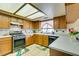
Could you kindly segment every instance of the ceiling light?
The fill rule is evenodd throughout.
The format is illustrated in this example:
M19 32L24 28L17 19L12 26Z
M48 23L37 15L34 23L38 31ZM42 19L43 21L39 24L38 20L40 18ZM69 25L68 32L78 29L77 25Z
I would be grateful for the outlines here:
M19 10L16 14L23 16L27 16L38 11L38 10L33 7L29 4L26 4L23 8Z
M38 12L26 18L33 19L40 17L45 16L46 15L41 12Z

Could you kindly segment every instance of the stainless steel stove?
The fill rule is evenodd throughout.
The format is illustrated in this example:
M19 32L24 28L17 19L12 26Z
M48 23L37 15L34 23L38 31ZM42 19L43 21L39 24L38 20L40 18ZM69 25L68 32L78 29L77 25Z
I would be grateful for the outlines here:
M15 32L10 32L10 35L12 35L13 43L13 51L14 51L20 48L24 48L25 46L25 35L21 32L23 31L13 31Z

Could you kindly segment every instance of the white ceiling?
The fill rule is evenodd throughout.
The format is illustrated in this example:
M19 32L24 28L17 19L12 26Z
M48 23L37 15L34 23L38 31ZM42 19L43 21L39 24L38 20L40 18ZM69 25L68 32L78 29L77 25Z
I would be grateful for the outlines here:
M65 15L65 4L63 3L33 3L33 5L34 5L40 9L41 10L48 15L49 18L52 18L58 16Z
M21 7L24 3L0 3L0 9L6 11L13 13Z
M38 9L34 8L33 6L30 5L30 4L26 4L23 8L20 9L16 14L20 15L25 17L28 16L27 18L29 18L30 20L35 21L39 20L42 21L42 20L53 19L53 17L56 17L57 16L65 15L65 4L64 3L32 3L34 6L37 7ZM8 12L14 13L16 11L25 3L0 3L0 8L1 10L8 11ZM44 12L44 13L41 12L38 9L39 9ZM30 15L30 14L33 14L33 15ZM35 13L36 11L37 13ZM46 16L45 14L47 14ZM29 14L30 16L28 16ZM44 13L46 13L44 14ZM34 13L34 14L33 13ZM42 17L41 17L42 16Z

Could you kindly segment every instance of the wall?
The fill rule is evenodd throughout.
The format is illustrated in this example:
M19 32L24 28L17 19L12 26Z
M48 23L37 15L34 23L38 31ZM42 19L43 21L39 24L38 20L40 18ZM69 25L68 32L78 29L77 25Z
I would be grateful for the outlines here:
M73 28L79 31L79 3L73 3L75 4L70 4L66 5L66 11L67 17L66 15L67 23L67 28Z
M68 24L73 23L79 18L79 3L74 3L76 4L72 4L66 5L66 14L67 22Z
M67 28L74 28L74 29L79 31L79 19L78 19L73 23L71 23L67 25Z
M4 35L8 35L9 33L9 29L0 29L0 36Z

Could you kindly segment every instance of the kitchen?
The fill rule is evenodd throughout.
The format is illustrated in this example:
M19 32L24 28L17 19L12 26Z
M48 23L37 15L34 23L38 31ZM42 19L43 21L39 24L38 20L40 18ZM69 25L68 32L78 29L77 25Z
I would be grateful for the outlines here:
M78 32L79 27L77 26L79 25L78 22L79 22L78 17L79 4L77 3L0 3L0 56L29 56L27 55L32 56L41 56L39 55L44 56L74 56L79 55L79 51L78 51L79 49L78 44L79 44L78 40L75 40L78 39L78 34L75 39L75 36L71 31L71 30ZM39 53L40 51L40 55Z

